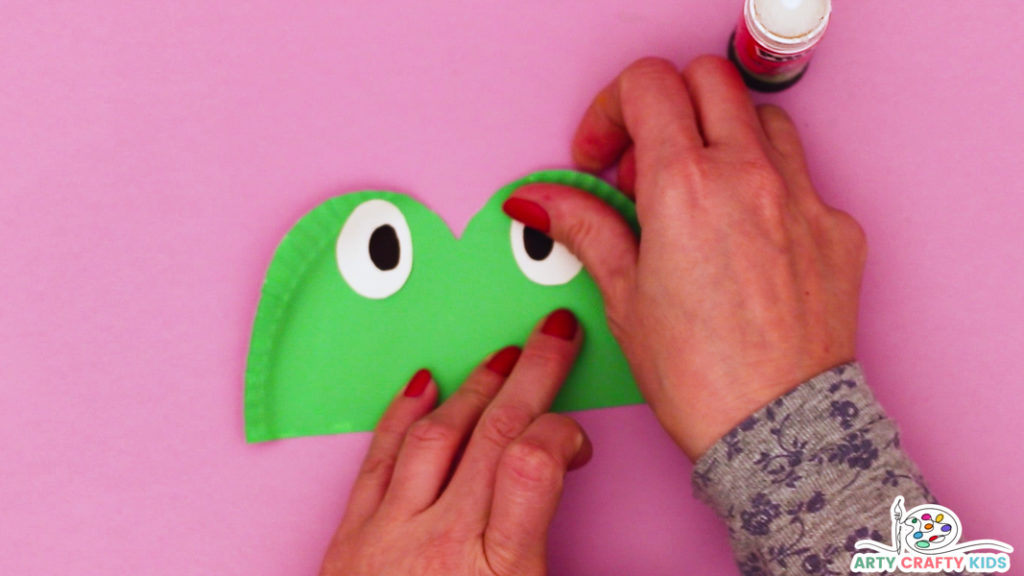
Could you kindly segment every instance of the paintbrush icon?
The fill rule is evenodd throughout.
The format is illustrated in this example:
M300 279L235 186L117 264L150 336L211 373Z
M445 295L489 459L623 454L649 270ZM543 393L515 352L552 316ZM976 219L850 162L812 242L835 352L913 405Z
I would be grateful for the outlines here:
M894 531L893 538L893 543L895 547L896 555L899 556L902 550L902 525L901 520L904 512L903 509L903 499L901 495L894 500L891 511L893 515L893 527Z

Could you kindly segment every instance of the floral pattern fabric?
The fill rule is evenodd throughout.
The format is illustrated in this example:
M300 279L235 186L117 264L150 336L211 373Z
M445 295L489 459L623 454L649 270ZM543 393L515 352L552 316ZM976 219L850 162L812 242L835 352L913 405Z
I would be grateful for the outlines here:
M734 554L742 576L805 574L831 576L849 574L856 541L864 539L890 540L889 508L896 495L903 495L908 503L935 502L916 467L901 448L898 427L885 414L865 384L860 365L850 362L818 375L749 417L714 445L695 465L691 481L696 496L711 506L728 527Z

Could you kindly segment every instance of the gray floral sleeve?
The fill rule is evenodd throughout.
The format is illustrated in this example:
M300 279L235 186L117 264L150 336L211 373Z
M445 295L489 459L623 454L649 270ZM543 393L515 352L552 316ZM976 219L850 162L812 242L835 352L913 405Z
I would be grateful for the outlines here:
M793 574L850 575L850 562L858 539L888 540L890 527L889 508L895 497L902 494L908 503L935 502L917 469L899 445L899 433L894 422L888 419L864 382L860 365L851 362L818 375L754 414L718 442L695 465L692 481L696 496L710 505L727 524L736 561L743 576Z

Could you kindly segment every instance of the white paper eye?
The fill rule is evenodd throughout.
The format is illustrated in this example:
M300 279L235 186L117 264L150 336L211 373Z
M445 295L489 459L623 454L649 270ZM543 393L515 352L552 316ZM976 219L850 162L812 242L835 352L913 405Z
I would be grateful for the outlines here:
M409 277L412 265L413 251L411 236L405 217L395 205L385 200L371 199L357 206L349 216L339 234L336 246L336 257L339 270L346 283L357 293L370 299L381 299L389 297L400 289Z
M512 221L510 235L513 255L517 264L523 273L532 281L538 284L549 286L565 284L574 278L582 268L582 263L562 245L554 241L546 235L517 221Z

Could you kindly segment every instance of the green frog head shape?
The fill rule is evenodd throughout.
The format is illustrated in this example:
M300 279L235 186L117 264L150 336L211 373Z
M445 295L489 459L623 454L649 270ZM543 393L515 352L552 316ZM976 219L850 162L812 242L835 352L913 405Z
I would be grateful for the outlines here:
M577 187L605 199L637 230L634 205L615 189L596 177L569 171L547 171L533 174L499 190L470 222L458 241L440 217L407 195L375 191L347 194L327 200L302 218L279 244L267 273L253 328L246 372L245 422L248 441L371 430L393 397L419 368L430 369L444 397L450 394L486 355L510 344L522 344L532 327L549 312L564 307L574 311L585 331L584 346L552 409L559 411L580 410L642 402L622 353L607 328L599 290L574 255L542 234L509 219L501 210L502 203L518 187L538 181Z

